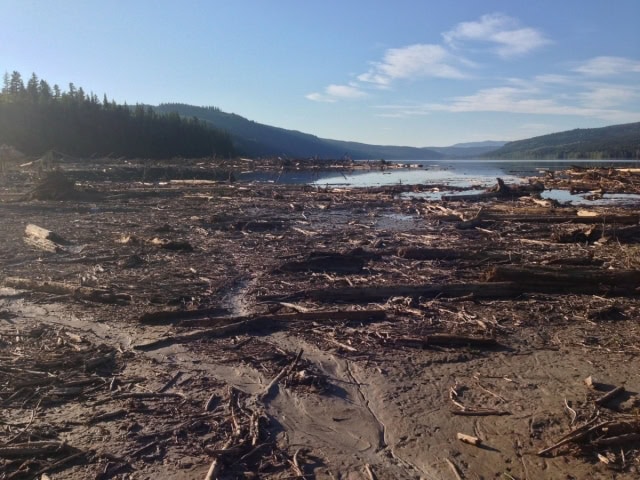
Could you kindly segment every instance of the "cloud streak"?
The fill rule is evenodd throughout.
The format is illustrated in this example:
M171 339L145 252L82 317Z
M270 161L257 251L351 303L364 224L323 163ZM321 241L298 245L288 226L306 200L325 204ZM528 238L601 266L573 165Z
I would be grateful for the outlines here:
M449 102L424 104L411 106L403 105L389 105L380 107L384 116L404 116L424 114L435 112L465 113L482 112L499 112L524 114L574 116L598 118L616 122L638 121L640 114L618 108L627 101L640 97L635 89L620 89L615 86L600 86L578 93L572 98L567 99L561 94L557 99L548 91L532 87L527 88L508 86L482 89L471 95L453 97Z
M493 45L492 51L501 57L506 58L523 55L551 43L541 31L528 27L520 27L516 19L499 13L495 13L482 16L478 21L460 23L453 29L442 34L446 44L455 49L459 49L470 42L481 42Z
M589 60L575 68L574 71L588 76L610 76L619 75L627 73L640 73L640 61L632 60L627 58L611 56L600 56Z

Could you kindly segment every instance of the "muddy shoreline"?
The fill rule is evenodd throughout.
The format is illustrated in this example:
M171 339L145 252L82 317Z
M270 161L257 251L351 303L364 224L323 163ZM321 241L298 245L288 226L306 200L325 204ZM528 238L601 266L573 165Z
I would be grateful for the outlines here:
M434 191L439 185L339 188L233 182L232 173L247 168L245 160L223 165L200 162L160 166L137 161L112 175L103 163L59 165L72 183L54 182L43 188L43 172L11 171L0 180L1 249L0 254L0 398L4 408L0 421L0 478L130 479L255 478L383 479L534 478L636 479L640 471L640 335L639 315L640 217L638 205L562 205L508 184L478 197L437 201L404 194ZM576 168L537 179L548 188L590 192L596 198L609 192L640 193L639 172ZM474 438L473 445L460 440L459 433ZM29 224L56 234L49 237Z

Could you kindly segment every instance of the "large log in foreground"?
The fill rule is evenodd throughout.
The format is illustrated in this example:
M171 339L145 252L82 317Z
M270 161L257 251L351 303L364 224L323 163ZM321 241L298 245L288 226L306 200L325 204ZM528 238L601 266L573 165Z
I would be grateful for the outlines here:
M487 282L516 282L522 290L528 292L559 293L595 294L628 295L635 295L640 294L640 270L606 270L591 268L543 267L539 266L527 267L505 265L493 267L487 274Z

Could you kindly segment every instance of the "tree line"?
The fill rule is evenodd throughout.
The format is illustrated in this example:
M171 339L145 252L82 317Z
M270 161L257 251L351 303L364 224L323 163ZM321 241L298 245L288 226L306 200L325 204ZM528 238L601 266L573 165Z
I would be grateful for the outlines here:
M0 144L10 145L28 155L39 155L50 150L54 150L75 156L85 157L110 155L131 158L151 158L158 159L178 157L194 158L212 156L228 157L235 154L231 137L228 133L213 128L197 118L184 118L176 113L158 114L150 107L138 104L130 106L109 100L105 94L101 100L92 92L88 93L82 88L70 83L67 90L63 90L57 85L51 86L46 80L38 78L35 73L25 82L19 72L4 73L2 89L0 93Z

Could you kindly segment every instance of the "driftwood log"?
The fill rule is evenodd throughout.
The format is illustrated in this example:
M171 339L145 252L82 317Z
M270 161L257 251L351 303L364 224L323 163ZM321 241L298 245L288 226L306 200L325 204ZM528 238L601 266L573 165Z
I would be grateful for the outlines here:
M84 248L81 246L74 246L59 235L54 232L33 224L28 224L25 229L24 236L23 238L25 243L37 249L52 253L68 252L69 253L79 253Z
M115 304L127 304L131 302L131 296L127 294L115 293L107 289L101 289L70 285L62 282L52 281L41 281L15 277L6 277L1 282L4 286L21 290L26 290L59 295L69 295L77 299L100 303Z

